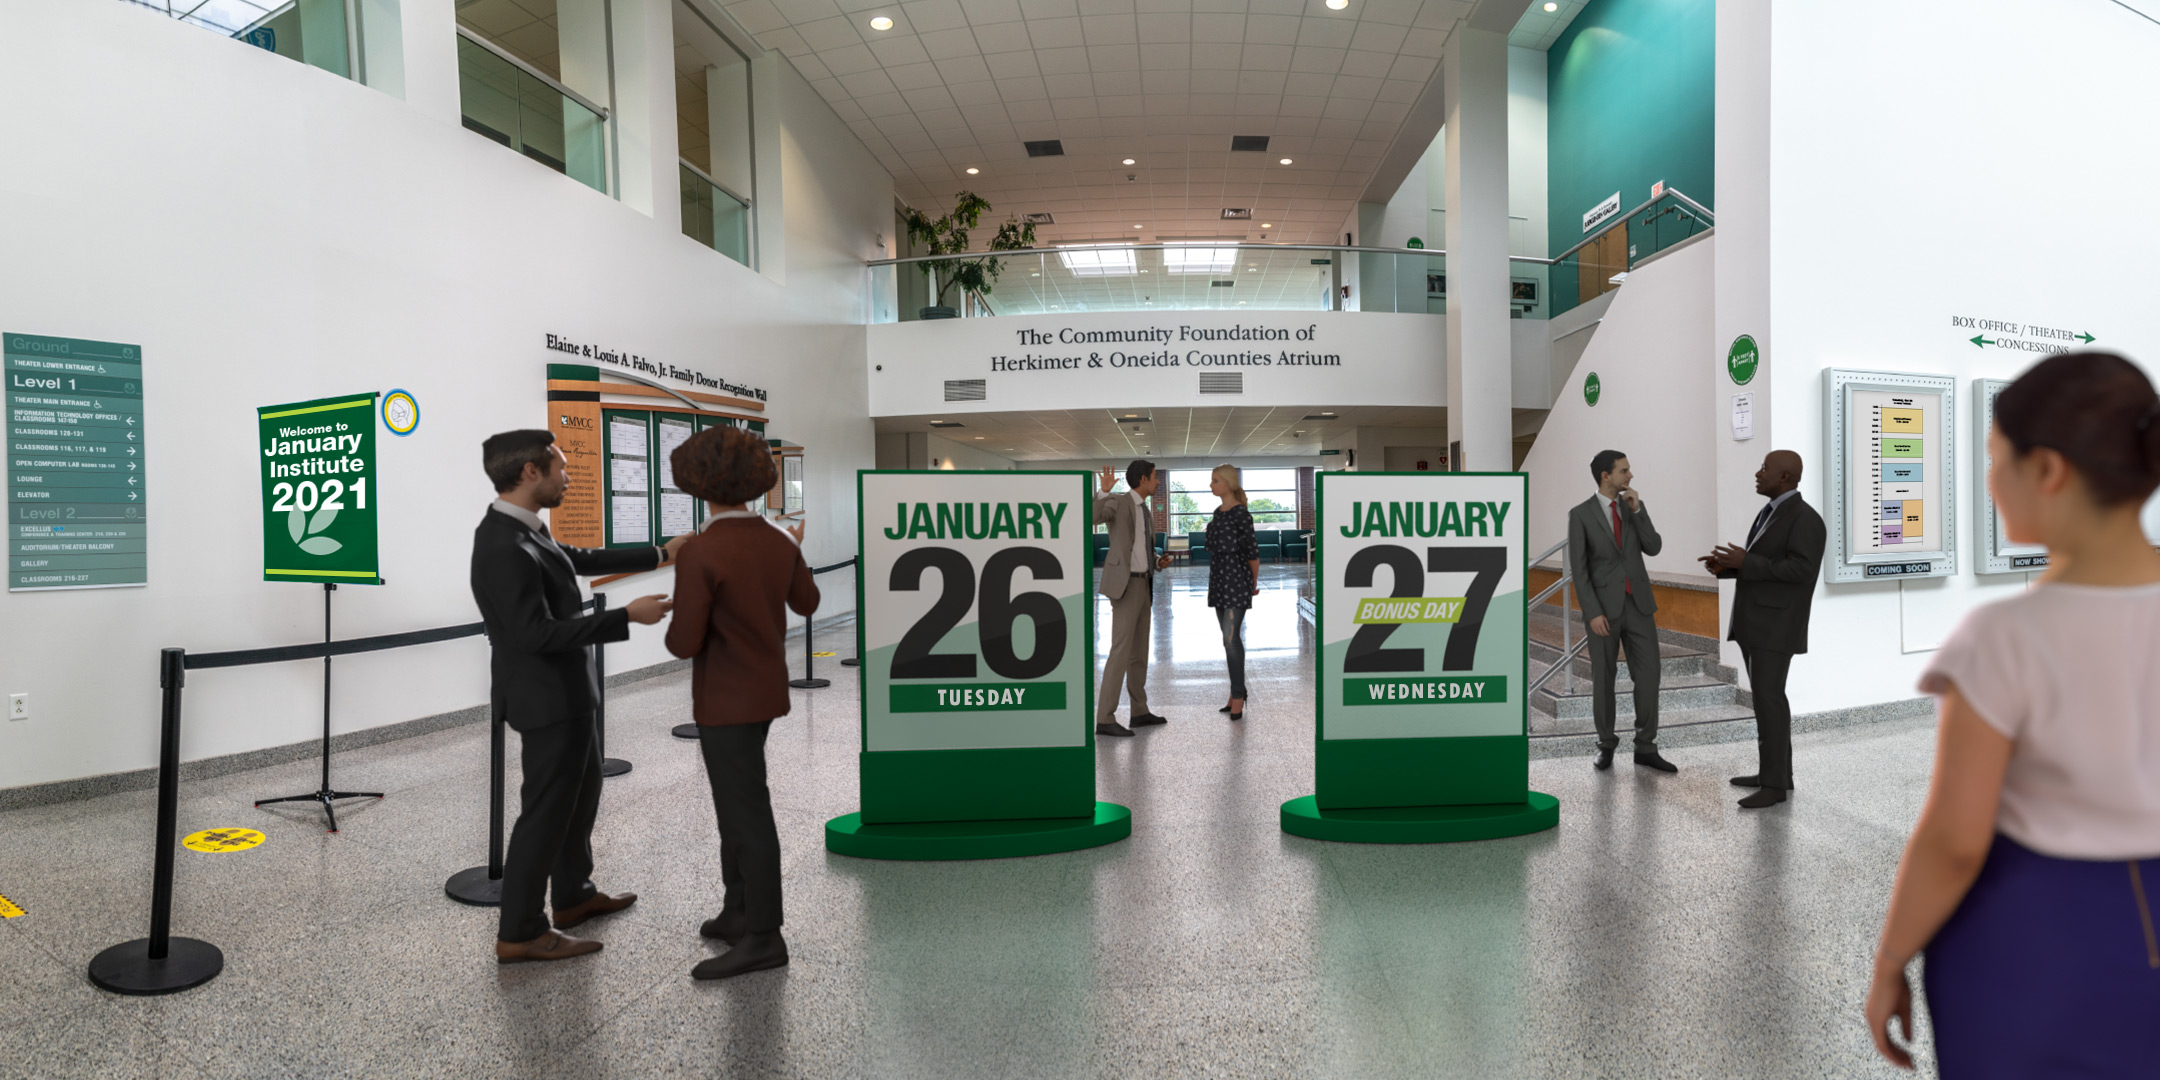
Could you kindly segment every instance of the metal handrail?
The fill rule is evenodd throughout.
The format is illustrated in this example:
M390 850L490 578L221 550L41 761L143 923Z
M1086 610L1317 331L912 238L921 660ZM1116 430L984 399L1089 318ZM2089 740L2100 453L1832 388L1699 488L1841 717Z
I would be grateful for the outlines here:
M1572 642L1572 624L1568 619L1568 595L1563 591L1561 616L1563 635L1563 652L1560 658L1524 690L1525 699L1561 669L1571 664L1573 659L1590 643L1587 635L1579 642ZM1533 609L1556 591L1569 589L1572 581L1572 568L1565 552L1568 542L1564 539L1555 543L1528 564L1534 566L1542 563L1556 553L1562 553L1562 566L1560 576L1552 583L1529 600L1527 607Z
M539 80L595 114L604 122L610 119L610 110L598 104L527 62L461 25L454 27L458 36L473 43Z
M1521 259L1546 265L1556 265L1590 244L1596 242L1613 229L1623 226L1637 213L1649 208L1669 196L1685 204L1691 208L1709 223L1714 225L1714 215L1694 200L1673 188L1667 188L1663 194L1647 201L1620 215L1616 215L1612 223L1550 259Z
M733 199L747 209L752 206L751 200L740 195L711 177L706 171L686 160L678 157L678 164L712 187Z
M1590 638L1586 636L1564 652L1562 656L1541 675L1530 683L1524 692L1526 698L1533 693L1555 674L1572 663L1589 644Z

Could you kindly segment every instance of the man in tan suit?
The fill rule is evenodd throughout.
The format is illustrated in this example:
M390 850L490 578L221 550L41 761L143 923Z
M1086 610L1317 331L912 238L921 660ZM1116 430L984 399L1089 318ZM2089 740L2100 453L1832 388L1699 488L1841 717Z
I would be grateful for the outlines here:
M1129 493L1112 494L1116 478L1114 470L1106 467L1099 475L1100 493L1094 501L1093 521L1108 526L1108 548L1098 588L1111 602L1111 647L1104 667L1097 705L1097 735L1130 738L1134 731L1116 722L1115 713L1121 683L1130 697L1132 728L1168 723L1166 719L1149 711L1145 689L1153 596L1153 572L1170 564L1169 556L1156 557L1152 550L1152 518L1145 501L1156 491L1161 477L1152 462L1136 459L1126 470Z

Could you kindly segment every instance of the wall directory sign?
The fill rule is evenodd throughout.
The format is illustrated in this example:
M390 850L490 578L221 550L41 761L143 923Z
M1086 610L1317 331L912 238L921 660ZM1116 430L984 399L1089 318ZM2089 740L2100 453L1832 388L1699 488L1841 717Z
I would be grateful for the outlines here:
M1843 582L1902 577L1950 576L1956 573L1954 522L1954 379L1942 376L1831 369L1824 371L1825 456L1831 465L1826 512L1830 546L1823 563L1826 582Z
M861 662L861 811L828 825L827 846L838 853L895 858L965 858L1044 853L1108 843L1130 833L1129 812L1096 800L1093 713L1093 578L1089 555L1093 478L1084 472L865 471L858 474L858 646Z
M1315 794L1283 804L1283 829L1312 838L1393 842L1478 839L1536 831L1557 824L1557 800L1528 790L1526 475L1519 473L1420 473L1321 474L1316 479L1316 636L1321 644L1317 660Z
M2009 384L2009 380L1979 379L1973 381L1974 401L1975 460L1979 478L1976 488L1974 536L1980 548L1974 571L1979 574L2022 573L2047 569L2049 562L2048 552L2044 545L2022 545L2011 543L1985 478L1991 467L1989 436L1994 424L1993 410L1996 397Z
M381 494L374 466L376 392L258 408L263 514L263 572L265 580L367 584L379 584L377 515Z
M8 512L8 590L31 591L143 586L147 584L147 444L143 426L142 352L139 346L9 332L2 335L7 386Z

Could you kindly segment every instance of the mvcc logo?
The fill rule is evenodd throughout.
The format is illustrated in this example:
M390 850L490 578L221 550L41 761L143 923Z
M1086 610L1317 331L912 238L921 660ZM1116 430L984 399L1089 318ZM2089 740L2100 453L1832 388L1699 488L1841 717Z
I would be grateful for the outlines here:
M560 427L585 430L593 430L593 420L588 417L575 417L567 415L559 415Z

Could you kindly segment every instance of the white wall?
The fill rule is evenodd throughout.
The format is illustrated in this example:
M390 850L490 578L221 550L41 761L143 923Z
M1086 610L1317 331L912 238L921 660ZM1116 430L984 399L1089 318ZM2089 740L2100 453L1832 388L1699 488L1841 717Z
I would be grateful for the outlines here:
M1559 387L1556 400L1522 468L1530 477L1529 541L1533 555L1565 538L1566 512L1595 493L1589 462L1601 449L1617 449L1627 454L1640 493L1665 544L1660 554L1644 560L1652 572L1702 574L1694 559L1714 546L1715 505L1710 432L1700 419L1708 411L1711 304L1717 244L1714 237L1680 248L1637 269L1616 292L1577 363ZM1589 372L1598 372L1602 389L1596 406L1587 405L1581 387Z
M144 348L151 541L148 588L0 595L0 689L32 694L33 720L0 725L0 787L146 767L156 760L159 647L206 651L304 642L320 634L320 589L261 581L254 407L339 393L406 387L424 410L417 434L380 440L383 587L338 590L340 637L470 622L469 535L492 494L478 466L478 443L489 432L544 424L544 333L603 343L769 390L771 434L808 447L809 559L824 564L853 554L853 472L873 459L863 367L862 262L891 223L890 177L792 68L783 64L777 112L788 238L785 289L637 212L403 101L126 3L45 3L0 6L0 95L20 104L0 118L10 165L0 175L9 236L0 270L0 329L132 343ZM189 759L305 740L319 725L320 666L300 664L198 672L189 678L183 755ZM353 730L481 704L486 698L485 644L475 639L337 661L336 730ZM613 671L665 660L658 628L642 628L608 655ZM609 586L617 601L671 588L665 575ZM406 49L406 87L444 78ZM853 590L833 588L821 615L846 609Z
M2147 253L2160 247L2151 179L2160 168L2160 129L2108 104L2160 101L2160 26L2101 0L2038 5L2007 0L1972 0L1945 21L1940 5L1911 0L1819 0L1771 9L1767 229L1772 344L1766 358L1775 443L1807 456L1803 495L1820 506L1828 464L1822 443L1821 370L1840 366L1956 376L1959 577L1945 580L1818 586L1808 655L1795 664L1791 695L1800 712L1909 697L1931 650L1965 611L2020 589L2022 575L1975 577L1972 508L1983 481L1971 453L1970 379L2015 377L2036 355L1974 346L1950 319L1967 315L2082 329L2149 368L2160 358L2160 315ZM1733 202L1720 161L1719 249L1731 255ZM1730 109L1765 105L1728 93L1720 71L1720 149Z

